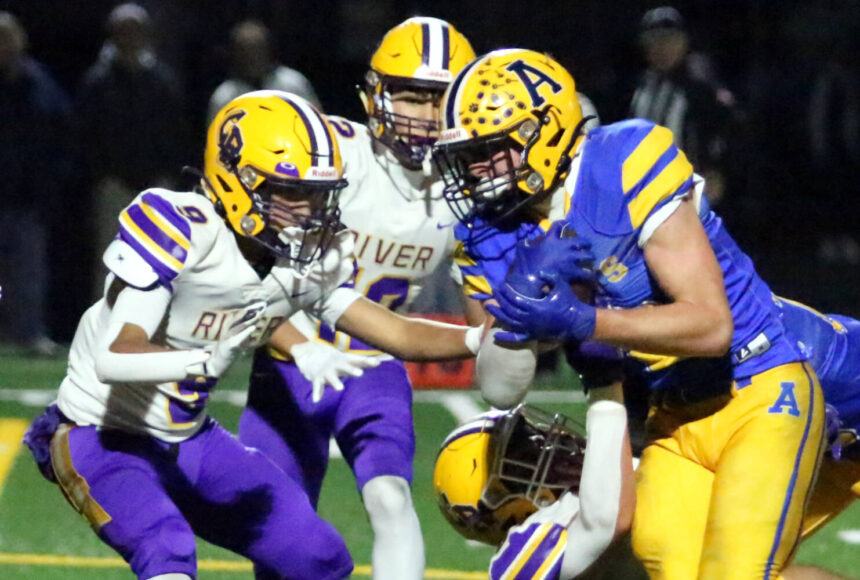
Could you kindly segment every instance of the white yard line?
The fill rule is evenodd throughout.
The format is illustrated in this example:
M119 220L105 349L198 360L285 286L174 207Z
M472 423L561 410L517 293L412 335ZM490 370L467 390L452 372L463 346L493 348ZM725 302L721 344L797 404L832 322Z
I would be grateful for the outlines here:
M841 540L849 544L860 544L860 529L848 529L844 530L837 531L837 537Z
M452 393L444 393L438 402L442 405L457 419L458 423L462 423L471 418L485 411L487 409L478 404L476 398L466 393Z

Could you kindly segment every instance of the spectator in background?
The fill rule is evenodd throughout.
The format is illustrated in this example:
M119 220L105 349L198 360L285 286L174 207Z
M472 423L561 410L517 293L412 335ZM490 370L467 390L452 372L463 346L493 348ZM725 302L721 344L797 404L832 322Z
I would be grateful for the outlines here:
M232 76L221 83L212 94L209 104L207 120L211 121L219 110L232 99L244 93L255 90L268 89L286 91L303 97L321 109L320 103L310 82L302 73L277 62L272 53L270 32L262 23L255 20L245 20L234 26L230 35L230 52L232 64Z
M58 353L59 347L48 336L46 321L46 300L49 278L47 262L47 224L60 196L64 177L69 165L69 156L64 142L69 111L69 103L66 95L44 66L27 55L27 33L16 17L5 11L0 13L0 108L3 112L3 129L0 133L0 172L4 185L0 193L0 280L4 282L5 299L0 313L5 337L26 348L30 354L50 356Z
M731 131L734 102L732 93L717 83L712 65L706 56L689 52L689 37L683 17L675 8L664 6L647 11L641 20L639 40L648 66L637 86L630 105L630 116L648 119L670 129L675 136L677 146L682 149L706 181L706 194L712 204L718 203L724 195L725 163L728 135Z
M79 91L77 106L78 136L82 157L93 183L95 226L94 246L97 250L92 278L99 281L94 293L100 296L105 272L101 262L101 252L110 242L116 231L116 217L141 189L150 186L174 187L186 153L187 132L183 117L182 90L172 70L157 57L153 43L150 15L138 4L126 3L115 7L108 17L106 26L107 38L95 62L86 73Z

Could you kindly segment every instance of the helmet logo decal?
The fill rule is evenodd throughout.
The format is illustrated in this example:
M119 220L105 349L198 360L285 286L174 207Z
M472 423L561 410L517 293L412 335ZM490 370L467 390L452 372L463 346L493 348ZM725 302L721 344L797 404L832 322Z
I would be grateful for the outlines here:
M299 178L300 176L299 171L296 165L289 162L283 161L278 163L275 167L276 172L287 176Z
M231 167L237 163L240 158L241 151L244 145L244 142L238 122L247 114L244 110L239 110L226 117L219 130L219 139L218 146L219 152L218 159L220 163L227 167Z
M524 60L518 59L509 64L506 69L516 74L530 95L533 107L541 107L545 102L545 98L539 94L538 89L542 84L548 84L554 95L562 90L562 85L554 80L547 74L534 66L527 64Z

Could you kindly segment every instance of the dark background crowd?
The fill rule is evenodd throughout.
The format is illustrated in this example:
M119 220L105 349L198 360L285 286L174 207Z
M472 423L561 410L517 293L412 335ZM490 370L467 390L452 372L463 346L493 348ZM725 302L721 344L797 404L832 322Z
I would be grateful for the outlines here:
M855 226L860 200L860 3L848 1L683 0L653 11L666 2L553 1L401 0L141 0L130 6L111 0L0 0L0 151L0 282L5 290L0 316L0 339L20 344L37 354L51 354L53 341L68 342L78 317L100 292L100 252L114 233L116 214L140 189L151 186L190 188L195 180L180 173L182 165L199 167L210 109L239 89L287 87L319 103L325 112L363 121L364 113L355 89L381 36L395 24L415 14L446 18L469 38L478 54L509 45L550 52L573 73L578 89L592 100L604 124L641 115L671 127L699 172L708 178L707 195L774 291L824 310L860 316L860 234Z

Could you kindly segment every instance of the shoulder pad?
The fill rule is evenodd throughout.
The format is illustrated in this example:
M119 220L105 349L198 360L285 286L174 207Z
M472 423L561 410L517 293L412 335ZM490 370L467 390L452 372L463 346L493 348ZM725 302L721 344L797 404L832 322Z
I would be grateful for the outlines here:
M103 255L103 261L110 271L129 285L139 288L148 288L157 282L159 278L154 269L128 244L120 238L116 238L109 245Z
M541 578L559 578L567 540L567 529L557 523L531 523L511 528L503 545L491 560L489 574L491 580L498 580L511 577L521 570L540 570L546 573Z
M119 239L126 243L132 251L156 273L159 280L169 288L173 279L180 273L187 259L191 238L191 228L188 218L166 199L152 191L146 191L137 197L119 216Z
M642 119L633 119L596 128L589 133L583 151L582 167L575 195L581 197L575 203L595 230L608 235L623 235L640 228L650 214L678 194L687 192L692 184L692 167L683 153L675 146L671 130Z

